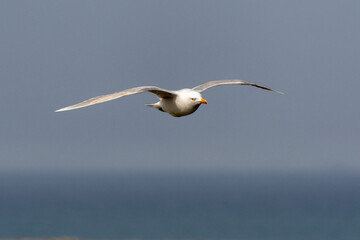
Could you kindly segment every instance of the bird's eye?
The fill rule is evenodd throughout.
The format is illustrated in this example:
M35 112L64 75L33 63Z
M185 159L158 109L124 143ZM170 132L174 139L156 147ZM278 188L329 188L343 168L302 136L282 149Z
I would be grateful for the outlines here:
M195 101L197 99L195 98L189 98L193 101Z

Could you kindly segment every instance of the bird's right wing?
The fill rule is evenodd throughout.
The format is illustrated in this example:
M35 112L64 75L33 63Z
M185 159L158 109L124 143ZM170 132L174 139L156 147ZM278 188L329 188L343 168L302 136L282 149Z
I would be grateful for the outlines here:
M193 90L200 92L202 92L209 88L222 85L248 85L252 86L269 91L277 92L278 93L283 94L283 93L258 84L254 83L247 82L240 80L236 79L233 79L229 80L219 80L207 82L198 86L194 87Z
M177 96L175 95L177 94L172 91L167 90L154 86L139 86L141 87L137 87L110 94L104 95L99 96L91 98L80 103L63 108L56 110L55 112L65 111L72 110L85 107L96 104L109 101L126 96L140 93L145 92L150 92L156 95L160 98L171 98Z

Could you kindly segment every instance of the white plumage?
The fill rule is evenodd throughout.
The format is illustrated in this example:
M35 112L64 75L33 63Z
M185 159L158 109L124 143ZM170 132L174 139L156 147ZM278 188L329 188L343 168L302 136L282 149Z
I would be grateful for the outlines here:
M156 108L164 112L166 112L175 117L179 117L191 114L196 111L201 104L207 104L207 100L203 99L201 93L207 89L215 86L232 84L233 85L248 85L260 88L266 90L281 93L275 90L253 83L246 82L241 80L218 80L216 81L212 81L202 84L191 89L183 89L175 91L168 90L153 86L142 86L133 88L110 94L94 97L80 103L56 110L56 112L72 110L108 101L134 94L145 92L150 92L156 95L160 101L156 103L146 105L148 106Z

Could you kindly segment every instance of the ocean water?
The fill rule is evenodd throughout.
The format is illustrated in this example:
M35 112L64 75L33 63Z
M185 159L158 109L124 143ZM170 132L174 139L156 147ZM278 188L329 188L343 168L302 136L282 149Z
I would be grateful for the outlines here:
M49 237L69 236L73 237L97 239L235 239L258 240L263 239L290 240L295 239L360 240L360 175L345 173L274 173L254 172L250 173L228 172L135 172L129 173L115 172L2 172L0 176L0 238Z

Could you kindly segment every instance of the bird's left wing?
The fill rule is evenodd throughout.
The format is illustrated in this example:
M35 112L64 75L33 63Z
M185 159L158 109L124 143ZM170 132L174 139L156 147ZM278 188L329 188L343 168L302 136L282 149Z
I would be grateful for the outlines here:
M249 85L266 90L275 92L283 94L281 92L274 90L264 86L259 85L254 83L247 82L240 80L236 80L236 79L234 80L223 80L211 81L200 85L193 88L193 90L200 92L202 92L209 88L221 85L231 85L229 84L236 85Z
M91 98L80 103L63 108L56 110L56 112L65 111L81 108L100 103L109 101L126 96L134 94L136 94L144 92L150 92L156 95L160 98L171 98L177 95L173 92L168 90L162 89L158 87L154 86L139 86L141 87L137 87L110 94L104 95L99 96Z

